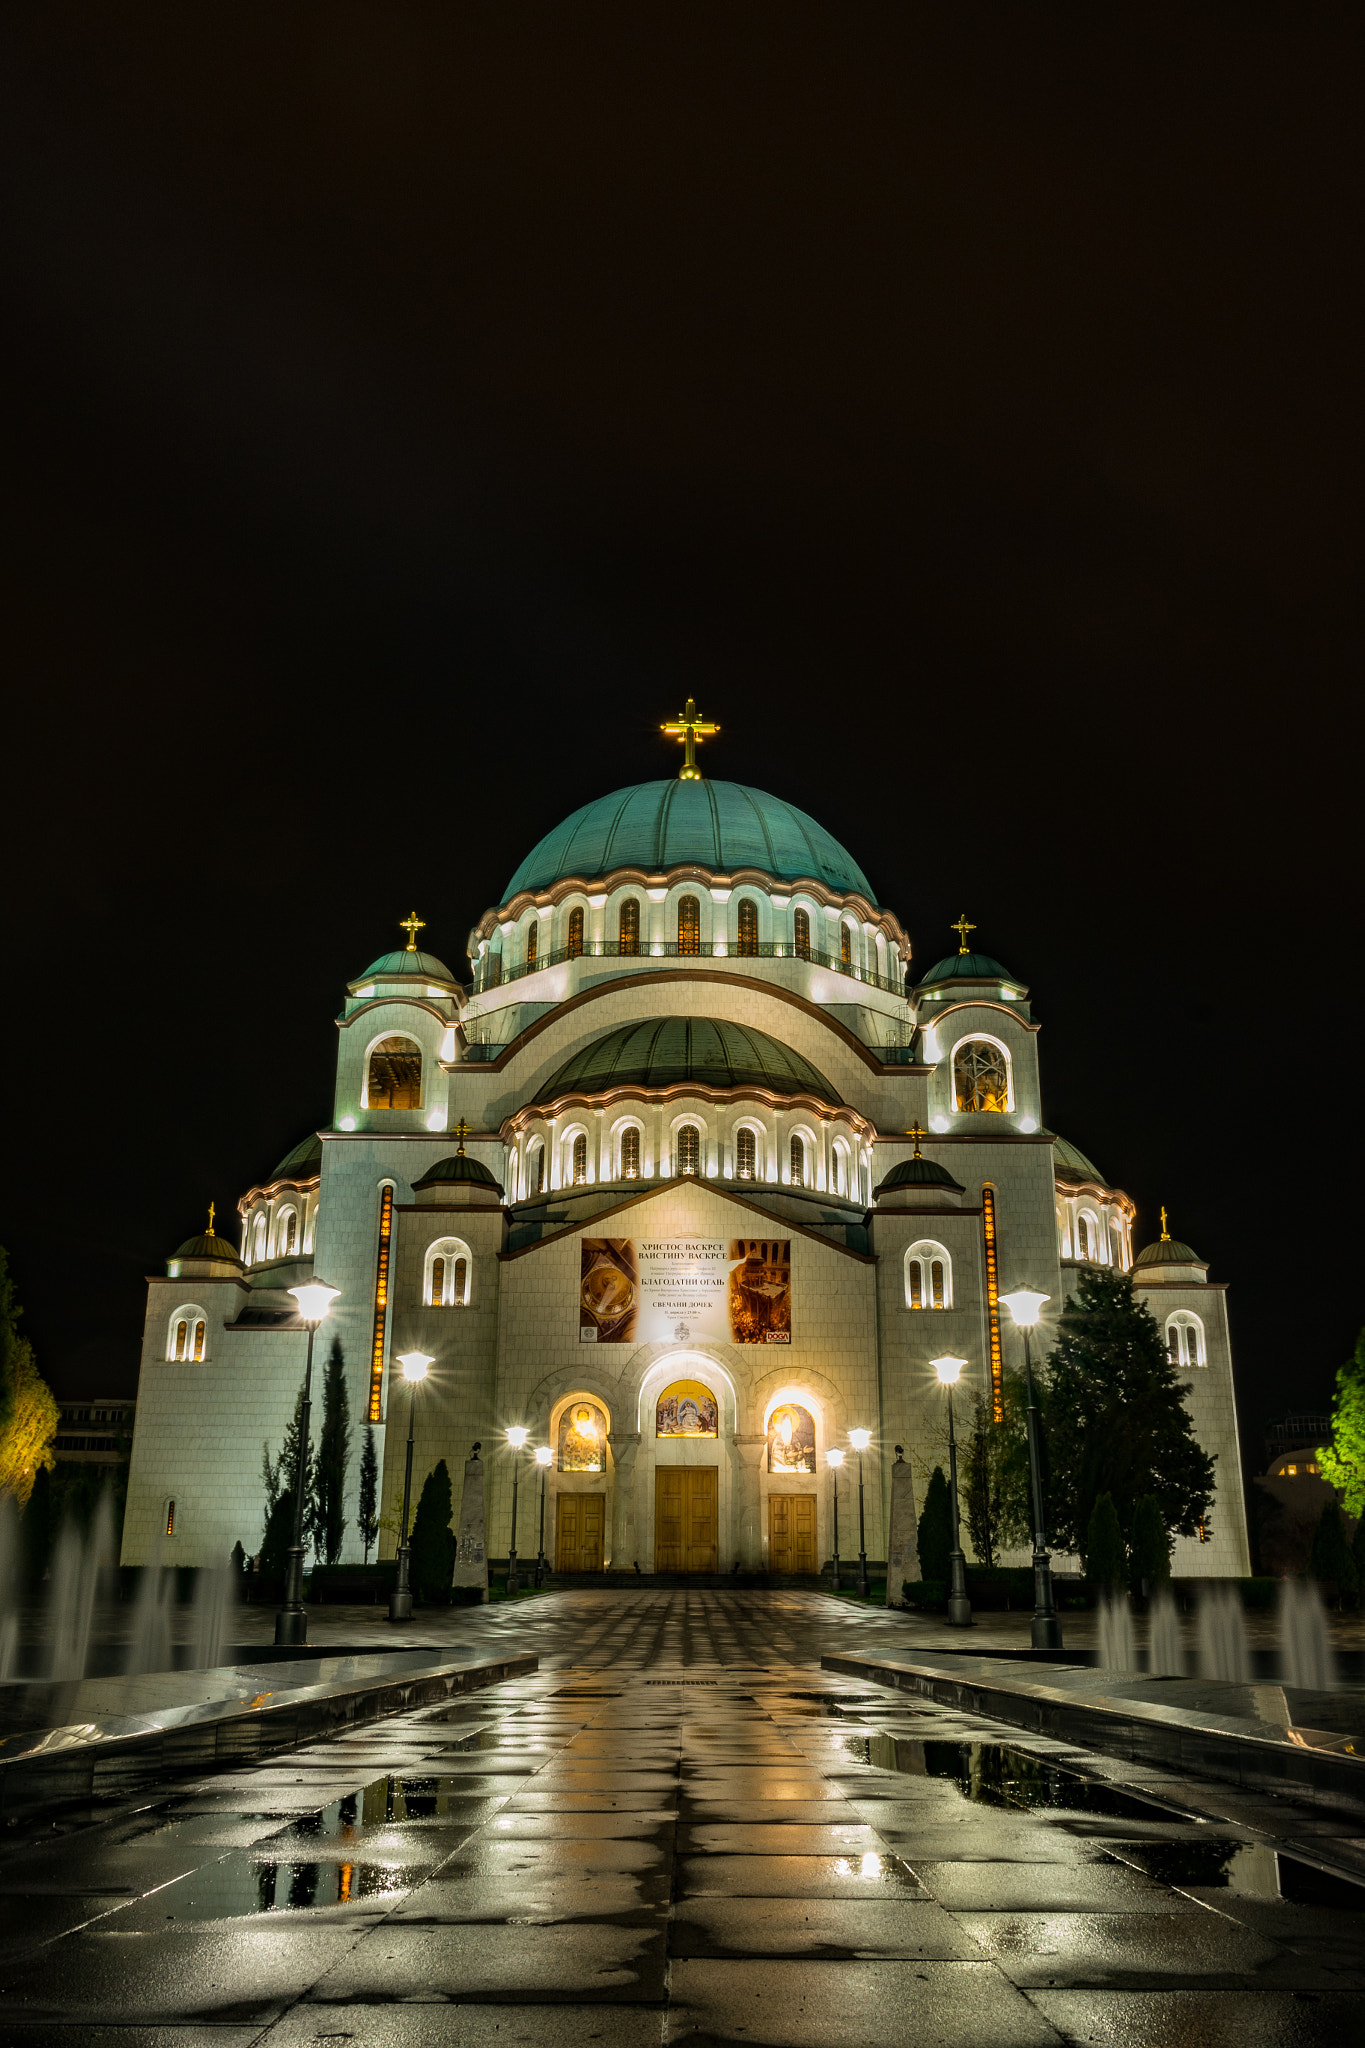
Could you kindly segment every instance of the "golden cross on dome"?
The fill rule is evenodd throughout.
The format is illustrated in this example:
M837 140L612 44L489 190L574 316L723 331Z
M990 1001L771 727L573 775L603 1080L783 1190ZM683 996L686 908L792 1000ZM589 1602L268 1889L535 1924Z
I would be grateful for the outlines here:
M211 1201L208 1207L208 1234L211 1238L214 1233L215 1203Z
M678 778L684 780L701 780L701 772L696 762L695 747L697 741L719 733L720 727L716 723L705 721L699 715L693 698L689 696L684 710L675 721L663 725L660 730L666 735L682 739L685 747L685 759Z
M1161 1242L1171 1242L1168 1227L1168 1219L1166 1207L1163 1205L1160 1212L1161 1218Z
M462 1116L457 1125L454 1133L457 1138L457 1156L465 1156L465 1140L469 1133L470 1128L467 1123L466 1119Z
M929 1134L916 1118L915 1123L909 1128L906 1134L911 1138L914 1144L914 1150L913 1157L918 1160L921 1156L921 1141Z
M964 955L968 953L967 934L978 928L967 920L964 912L955 924L950 927L959 933L960 941L960 954Z
M414 911L404 920L400 921L400 928L406 930L409 934L406 950L415 952L417 948L416 943L416 933L420 930L425 928L425 921L418 918Z

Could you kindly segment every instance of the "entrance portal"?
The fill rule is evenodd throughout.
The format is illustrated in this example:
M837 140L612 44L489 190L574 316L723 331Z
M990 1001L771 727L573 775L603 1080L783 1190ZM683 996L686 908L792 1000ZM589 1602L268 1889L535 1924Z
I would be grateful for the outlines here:
M715 1573L717 1569L718 1520L718 1466L658 1466L656 1470L655 1533L655 1571L667 1573Z
M814 1495L770 1493L768 1497L769 1517L769 1569L774 1572L788 1574L814 1574L817 1570L816 1503Z
M558 1573L597 1572L603 1571L605 1498L602 1494L560 1493L556 1505L556 1545L555 1568Z

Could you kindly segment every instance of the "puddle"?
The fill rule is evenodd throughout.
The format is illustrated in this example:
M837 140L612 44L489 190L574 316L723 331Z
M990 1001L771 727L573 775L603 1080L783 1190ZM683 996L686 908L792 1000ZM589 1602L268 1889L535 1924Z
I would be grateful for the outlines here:
M391 1899L425 1877L426 1871L371 1862L327 1861L256 1862L234 1858L210 1866L164 1889L167 1922L198 1922L342 1906L373 1898Z
M1110 1854L1166 1884L1199 1889L1225 1889L1238 1896L1278 1900L1300 1905L1352 1912L1365 1912L1365 1886L1258 1843L1249 1843L1223 1838L1203 1838L1197 1841L1154 1841L1111 1846Z
M973 1802L1022 1810L1054 1810L1123 1819L1168 1821L1189 1818L1176 1808L1121 1791L1110 1784L1081 1777L1045 1759L1002 1744L935 1741L876 1734L866 1738L848 1738L847 1753L877 1769L953 1781L964 1798Z

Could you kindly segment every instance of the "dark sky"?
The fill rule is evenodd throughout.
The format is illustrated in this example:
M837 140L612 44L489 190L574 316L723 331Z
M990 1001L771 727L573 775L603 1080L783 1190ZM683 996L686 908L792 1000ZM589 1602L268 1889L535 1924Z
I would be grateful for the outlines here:
M1048 1118L1136 1197L1145 1242L1162 1201L1231 1294L1245 1426L1323 1399L1360 1323L1358 949L1361 350L1360 30L1347 11L728 6L48 5L0 33L0 344L4 392L6 1122L0 1222L42 1364L60 1393L133 1390L146 1274L326 1114L340 998L415 903L431 946L463 973L466 932L537 837L591 795L675 767L656 729L690 691L724 728L705 766L803 805L846 842L932 963L960 910L1034 993Z

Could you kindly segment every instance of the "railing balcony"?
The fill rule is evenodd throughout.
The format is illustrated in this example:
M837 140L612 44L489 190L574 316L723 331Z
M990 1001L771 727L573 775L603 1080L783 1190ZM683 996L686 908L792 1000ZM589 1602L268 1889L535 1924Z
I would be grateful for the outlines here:
M839 973L860 984L904 997L904 980L884 977L815 947L799 948L792 942L759 943L741 948L738 943L684 943L677 940L631 943L608 940L585 940L582 944L542 954L532 963L522 962L504 969L501 954L487 955L480 963L471 989L475 996L487 993L531 975L574 959L743 958L798 960ZM490 963L498 962L496 973Z

